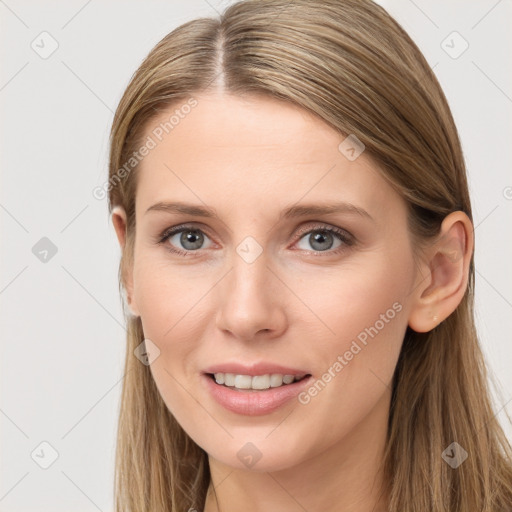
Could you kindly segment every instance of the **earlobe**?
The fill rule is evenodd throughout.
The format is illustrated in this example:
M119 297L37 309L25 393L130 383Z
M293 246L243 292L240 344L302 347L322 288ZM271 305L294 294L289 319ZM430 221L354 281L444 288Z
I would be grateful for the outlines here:
M427 251L426 259L422 265L420 274L415 284L413 304L409 318L409 325L415 332L428 332L449 316L457 307L463 298L467 287L469 267L473 251L473 225L468 216L462 210L449 214L443 221L440 234L437 240Z

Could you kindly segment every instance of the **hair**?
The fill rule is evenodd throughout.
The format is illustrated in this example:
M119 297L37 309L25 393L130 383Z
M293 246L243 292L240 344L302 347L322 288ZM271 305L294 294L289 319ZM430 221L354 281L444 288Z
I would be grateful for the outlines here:
M444 93L422 53L401 26L384 9L370 0L245 0L230 6L219 17L194 19L178 27L157 43L131 78L116 110L110 136L108 212L121 205L127 214L126 239L119 266L119 290L125 300L125 276L133 263L137 161L130 172L120 173L142 145L152 120L173 105L184 105L198 94L218 91L238 96L259 94L304 108L345 136L353 134L365 145L365 152L378 166L382 175L407 202L408 225L415 261L439 234L442 220L451 212L461 210L473 221L463 154L458 133ZM389 487L388 511L483 512L510 510L512 502L512 449L493 411L488 376L475 325L474 310L475 266L472 252L465 295L453 313L430 332L420 334L407 327L393 380L384 468ZM202 511L211 479L207 453L190 438L167 409L148 368L133 356L134 349L145 339L140 318L128 314L123 300L127 329L125 371L119 415L115 473L115 506L117 512L182 512L192 508ZM442 459L442 451L456 440L470 456L454 470Z

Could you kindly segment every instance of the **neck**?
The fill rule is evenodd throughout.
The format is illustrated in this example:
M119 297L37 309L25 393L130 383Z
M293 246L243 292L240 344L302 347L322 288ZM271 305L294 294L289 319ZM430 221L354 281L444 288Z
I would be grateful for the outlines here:
M368 416L352 429L352 431L335 445L292 467L273 472L256 472L248 470L234 469L209 456L211 481L206 500L204 512L232 512L242 510L246 512L261 512L271 510L322 512L385 512L388 487L384 479L382 468L386 438L390 395L386 393Z

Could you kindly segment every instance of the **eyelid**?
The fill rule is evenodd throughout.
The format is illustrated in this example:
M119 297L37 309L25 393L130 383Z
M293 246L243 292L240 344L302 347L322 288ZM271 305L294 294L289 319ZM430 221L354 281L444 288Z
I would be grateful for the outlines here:
M322 231L333 232L341 237L345 238L349 241L354 242L356 238L349 232L347 230L324 222L312 221L312 222L317 224L312 225L309 224L298 229L297 238L298 239L302 238L303 235L313 231Z
M182 231L189 230L191 231L194 230L200 231L208 235L208 228L202 224L196 225L198 223L191 222L180 224L167 228L157 236L157 243L162 242L169 238L169 237Z

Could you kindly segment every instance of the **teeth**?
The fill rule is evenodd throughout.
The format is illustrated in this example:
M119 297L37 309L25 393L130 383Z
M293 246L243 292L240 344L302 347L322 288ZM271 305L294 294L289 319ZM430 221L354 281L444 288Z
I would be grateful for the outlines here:
M252 386L252 377L244 375L236 375L235 378L234 386L239 389L250 389Z
M267 389L271 387L270 375L262 375L260 376L255 376L251 378L252 389Z
M296 375L268 374L255 376L243 375L239 375L228 373L215 373L214 375L215 381L219 384L240 389L247 389L262 390L286 385L303 378L306 374Z
M290 375L284 375L283 379L283 383L285 384L289 384L293 382L294 380L294 376Z
M271 374L269 380L270 387L278 387L282 385L283 383L283 375L277 374Z

